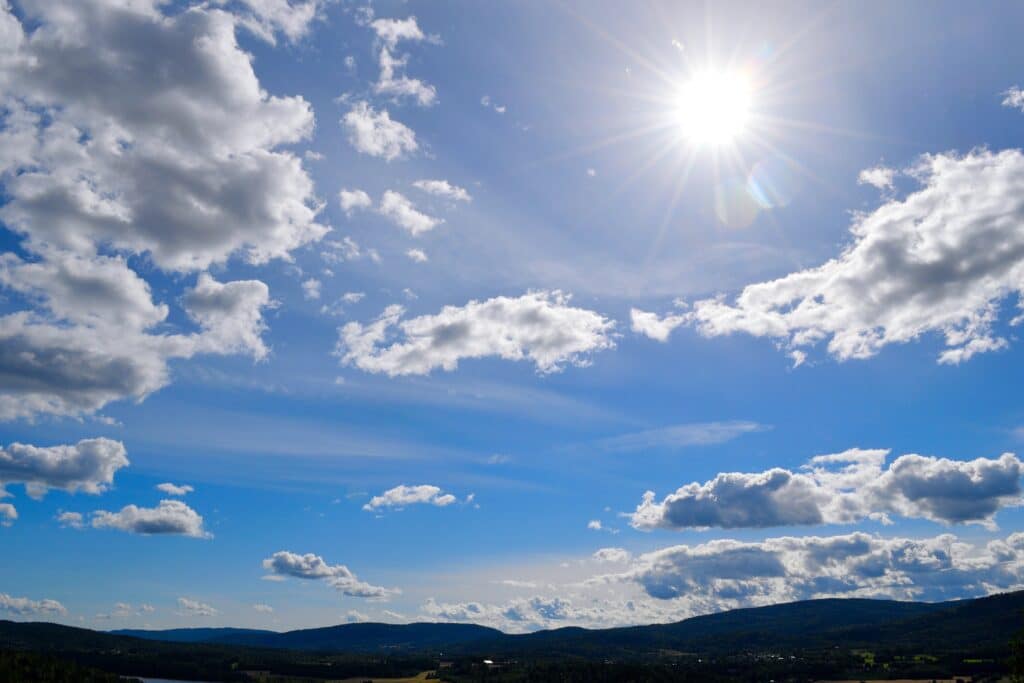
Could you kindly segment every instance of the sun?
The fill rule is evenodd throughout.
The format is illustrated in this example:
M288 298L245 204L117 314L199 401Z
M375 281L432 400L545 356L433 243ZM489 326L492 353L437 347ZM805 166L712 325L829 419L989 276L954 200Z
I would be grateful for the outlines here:
M740 71L725 71L708 69L695 73L679 87L676 97L677 106L675 114L678 125L684 137L690 144L717 146L732 143L744 132L749 119L752 94L751 84L747 75Z

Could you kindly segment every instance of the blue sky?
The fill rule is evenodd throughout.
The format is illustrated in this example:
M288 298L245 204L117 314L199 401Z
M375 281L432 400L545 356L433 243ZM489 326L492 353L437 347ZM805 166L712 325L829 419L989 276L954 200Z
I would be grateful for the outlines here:
M199 4L117 0L0 0L0 491L0 615L108 628L231 625L285 629L353 621L471 620L512 631L666 621L733 607L832 595L940 600L1024 586L1019 450L1024 414L1014 397L1022 359L1015 318L1024 281L1024 128L1018 8L1008 4L971 15L953 3L872 8L802 4L515 4L240 0ZM739 130L716 143L685 125L688 84L703 78L727 93L712 122L747 111Z

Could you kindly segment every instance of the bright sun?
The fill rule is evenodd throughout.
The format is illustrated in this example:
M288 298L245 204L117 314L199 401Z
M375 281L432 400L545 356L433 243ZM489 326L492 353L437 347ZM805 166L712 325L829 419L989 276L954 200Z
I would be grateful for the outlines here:
M684 136L692 144L717 146L733 142L743 131L748 120L751 101L751 86L747 76L737 71L704 70L696 73L679 89L677 97L678 107L676 114L678 122Z

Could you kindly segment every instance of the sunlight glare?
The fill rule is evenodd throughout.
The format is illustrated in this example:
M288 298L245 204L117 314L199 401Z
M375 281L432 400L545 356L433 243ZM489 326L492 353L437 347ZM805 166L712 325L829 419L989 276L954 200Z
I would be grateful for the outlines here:
M678 99L677 120L684 136L691 143L701 145L720 145L732 142L743 132L748 119L751 102L751 84L743 73L736 71L705 70L695 74L679 88Z

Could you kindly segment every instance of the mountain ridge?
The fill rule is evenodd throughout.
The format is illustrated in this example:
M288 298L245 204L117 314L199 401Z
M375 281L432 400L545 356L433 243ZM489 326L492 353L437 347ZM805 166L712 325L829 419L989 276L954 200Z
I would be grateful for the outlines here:
M255 629L171 629L163 631L120 629L109 634L165 642L198 643L280 649L363 653L443 650L455 654L477 652L596 656L600 654L663 650L706 651L783 647L828 647L830 643L876 644L886 638L894 642L926 643L947 648L978 645L995 649L1006 643L1021 623L1019 615L1024 609L1024 590L979 598L934 603L856 598L827 598L739 609L692 617L677 622L598 629L566 627L513 635L483 625L440 622L418 622L407 624L365 622L279 632Z

